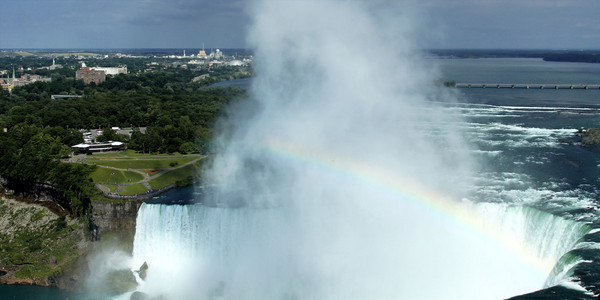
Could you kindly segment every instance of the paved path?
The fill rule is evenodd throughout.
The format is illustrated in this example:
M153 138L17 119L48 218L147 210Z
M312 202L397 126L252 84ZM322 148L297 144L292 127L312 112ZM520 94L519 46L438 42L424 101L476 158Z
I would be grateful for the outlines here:
M148 182L151 180L157 178L168 172L185 167L198 161L205 158L205 156L200 156L195 159L183 164L174 167L161 169L160 171L151 176L146 172L135 169L127 168L126 169L102 165L103 168L111 169L121 171L131 171L140 174L144 177L142 180L134 182L125 183L103 182L97 183L94 185L106 195L117 194L123 190L127 186L138 184L143 184L149 193L155 191ZM82 159L86 159L87 155L83 154L79 154L69 158L69 159L64 162L73 163L80 163L85 164ZM153 156L151 160L156 160L155 158L173 159L173 156ZM126 158L122 156L107 157L103 155L103 159L122 159ZM117 188L115 192L111 192L109 188L105 185L117 185ZM148 158L130 157L126 157L129 160L133 159L136 160L149 160Z

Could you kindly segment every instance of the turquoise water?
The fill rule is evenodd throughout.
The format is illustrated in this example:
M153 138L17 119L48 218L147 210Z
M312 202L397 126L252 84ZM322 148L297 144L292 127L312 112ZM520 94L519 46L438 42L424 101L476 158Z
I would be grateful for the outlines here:
M84 295L72 292L65 291L50 287L44 287L21 285L0 285L0 299L5 300L12 300L10 299L19 300L71 300L82 299Z

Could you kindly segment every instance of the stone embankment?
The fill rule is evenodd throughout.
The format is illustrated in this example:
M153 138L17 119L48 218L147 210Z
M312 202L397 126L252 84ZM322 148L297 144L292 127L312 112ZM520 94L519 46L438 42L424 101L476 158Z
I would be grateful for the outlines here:
M110 183L95 183L95 187L101 191L105 197L113 199L128 200L143 201L147 200L164 192L175 187L175 184L170 184L160 189L155 190L148 186L148 192L142 194L130 195L120 195L120 194L112 192L102 184L112 184Z

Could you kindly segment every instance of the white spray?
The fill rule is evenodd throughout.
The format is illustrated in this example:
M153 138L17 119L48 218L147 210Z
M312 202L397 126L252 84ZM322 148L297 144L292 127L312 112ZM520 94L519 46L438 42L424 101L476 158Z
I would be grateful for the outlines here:
M153 295L165 294L181 300L194 295L231 299L496 299L542 288L546 274L496 241L453 216L444 215L420 201L419 197L377 181L382 173L367 171L382 170L392 178L405 178L411 188L459 200L472 166L466 146L453 125L457 118L441 112L434 103L450 98L432 85L436 72L416 54L414 41L419 32L407 6L395 1L264 1L255 2L251 9L253 20L249 40L256 53L256 76L252 89L252 99L233 110L231 118L223 122L219 153L204 174L215 186L218 207L142 207L139 214L150 219L139 220L134 249L134 259L148 262L150 269L144 290Z

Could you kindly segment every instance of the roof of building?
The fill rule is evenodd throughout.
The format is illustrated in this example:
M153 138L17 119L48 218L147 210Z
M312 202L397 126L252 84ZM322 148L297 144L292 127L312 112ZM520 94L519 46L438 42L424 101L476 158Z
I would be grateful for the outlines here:
M51 95L51 99L56 100L54 99L58 99L75 98L79 98L83 96L81 95Z

